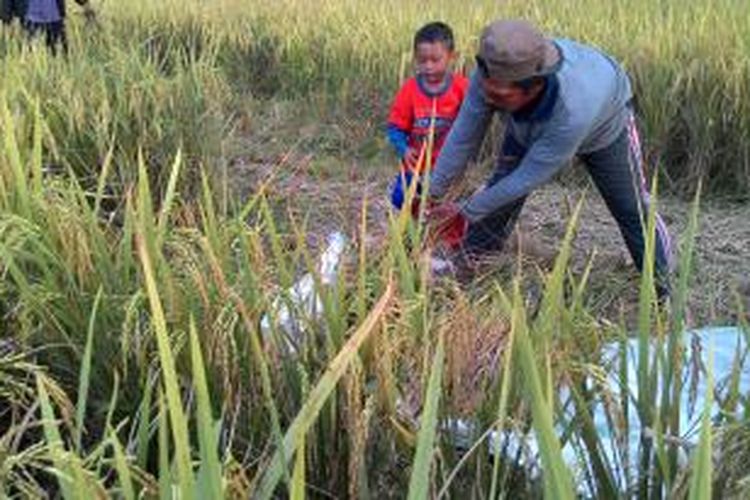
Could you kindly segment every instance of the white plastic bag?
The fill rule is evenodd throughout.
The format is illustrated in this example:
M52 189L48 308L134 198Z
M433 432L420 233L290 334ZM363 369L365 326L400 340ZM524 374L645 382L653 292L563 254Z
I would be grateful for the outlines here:
M269 338L271 334L273 321L278 332L283 335L284 344L287 354L296 354L303 339L310 322L321 318L323 314L323 305L318 292L313 274L307 272L289 288L285 293L275 298L271 307L271 313L266 313L261 320L261 328L264 338ZM319 257L317 271L321 286L332 286L336 285L340 262L346 248L347 240L343 233L337 231L330 234L327 238L327 247Z

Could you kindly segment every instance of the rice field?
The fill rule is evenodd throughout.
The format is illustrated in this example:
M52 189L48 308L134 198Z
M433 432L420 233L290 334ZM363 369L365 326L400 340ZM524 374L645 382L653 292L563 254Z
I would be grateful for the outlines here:
M52 57L40 46L30 47L18 28L1 27L0 46L0 496L14 498L562 498L746 498L750 444L746 311L737 311L737 345L727 372L712 368L710 349L691 336L690 298L701 290L694 282L694 259L703 199L746 199L750 181L750 9L740 0L598 2L594 0L478 2L361 1L240 0L133 2L97 2L98 23L87 26L71 7L69 57ZM672 300L666 305L655 300L651 258L640 281L634 318L603 318L591 307L593 258L582 270L570 267L581 204L570 206L566 230L550 266L527 265L519 253L510 264L470 284L431 278L423 229L406 216L376 217L379 201L364 193L349 208L289 193L290 172L307 171L315 196L351 188L337 165L360 165L388 177L394 167L381 135L391 93L409 70L412 31L428 20L443 19L455 27L463 63L470 65L478 31L489 20L503 16L527 16L548 32L598 45L622 60L634 80L650 163L659 166L658 190L689 200ZM341 257L334 268L319 265L329 231L342 228ZM300 277L317 296L301 303ZM311 135L301 127L300 115L319 123ZM239 164L253 182L239 190ZM653 213L646 238L653 242Z

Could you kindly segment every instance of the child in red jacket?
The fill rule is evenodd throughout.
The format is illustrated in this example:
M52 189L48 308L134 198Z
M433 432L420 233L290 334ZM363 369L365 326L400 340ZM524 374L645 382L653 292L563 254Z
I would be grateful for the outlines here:
M415 35L413 45L416 75L405 82L395 97L388 120L387 136L401 161L401 170L394 182L390 196L393 206L398 209L402 207L408 189L412 182L419 182L419 177L433 166L453 122L456 118L468 86L468 79L463 75L450 71L456 55L453 33L449 26L441 22L432 22L420 28ZM431 151L429 151L429 137L434 126L434 134ZM421 192L417 183L416 192Z

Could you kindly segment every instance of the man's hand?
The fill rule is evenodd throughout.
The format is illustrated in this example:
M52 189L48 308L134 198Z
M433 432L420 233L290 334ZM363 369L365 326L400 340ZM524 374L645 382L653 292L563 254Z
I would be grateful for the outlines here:
M433 240L440 240L447 245L452 248L458 247L462 244L468 229L468 221L461 212L459 207L456 203L450 202L437 205L428 208L425 212L428 228L428 237Z

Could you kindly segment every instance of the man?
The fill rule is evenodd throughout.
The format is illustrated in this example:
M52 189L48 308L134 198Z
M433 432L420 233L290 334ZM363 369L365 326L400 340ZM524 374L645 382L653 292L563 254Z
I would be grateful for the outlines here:
M505 131L495 170L483 189L460 204L448 203L438 205L428 212L428 217L444 230L464 229L463 249L469 257L499 250L510 234L528 194L549 180L575 156L582 159L618 225L637 268L642 269L644 257L644 222L650 206L638 135L633 114L631 85L625 72L612 58L592 47L564 39L547 40L531 23L520 20L498 20L486 27L481 35L476 71L472 75L468 93L431 176L429 198L440 199L478 151L495 112L507 114ZM668 279L671 266L670 239L663 221L657 215L655 263L659 294L669 294Z
M13 22L13 20L17 18L21 22L23 22L26 12L27 0L0 0L0 20L5 24L9 24Z
M64 21L66 13L65 0L0 0L2 4L0 10L0 17L4 23L11 23L15 17L20 19L30 36L44 35L46 43L54 54L57 50L58 46L62 46L65 51L67 46ZM95 15L87 0L74 0L84 8L84 14L88 20L93 19Z

